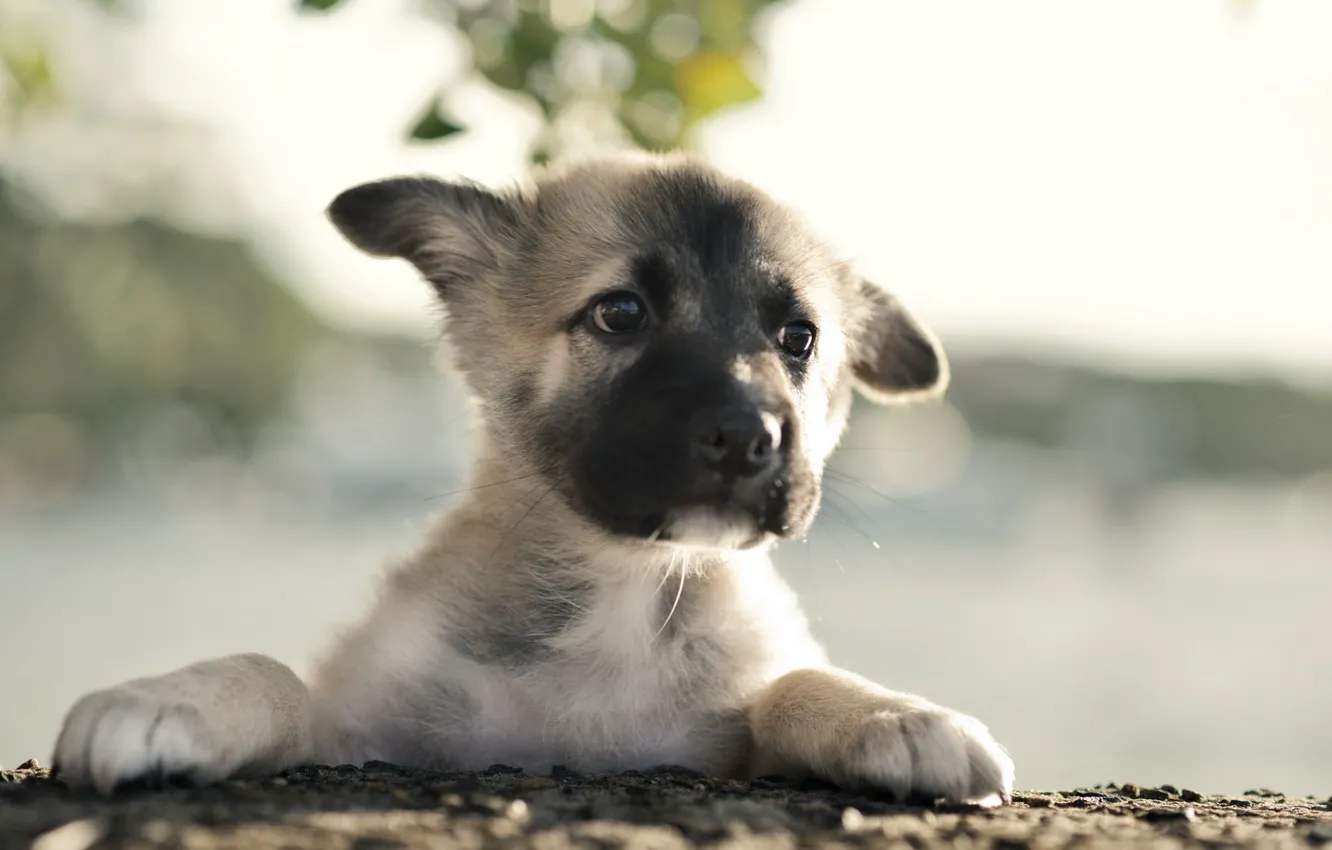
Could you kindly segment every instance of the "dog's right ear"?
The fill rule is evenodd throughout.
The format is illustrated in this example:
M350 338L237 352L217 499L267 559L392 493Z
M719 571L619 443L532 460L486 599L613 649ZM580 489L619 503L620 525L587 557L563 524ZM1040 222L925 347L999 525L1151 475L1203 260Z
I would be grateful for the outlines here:
M444 299L455 286L497 269L504 252L513 241L520 224L519 203L473 185L446 182L427 177L399 177L359 185L340 193L329 206L326 214L345 238L358 248L371 256L404 258L413 264Z
M893 296L875 284L862 279L858 283L860 309L863 313L863 320L853 346L852 371L859 389L870 400L882 404L906 402L941 397L949 382L948 361L938 340Z

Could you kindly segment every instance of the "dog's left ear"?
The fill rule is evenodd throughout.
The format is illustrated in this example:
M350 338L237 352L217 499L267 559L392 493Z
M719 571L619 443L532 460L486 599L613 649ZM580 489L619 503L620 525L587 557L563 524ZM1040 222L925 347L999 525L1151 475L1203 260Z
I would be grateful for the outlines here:
M521 220L519 201L471 184L448 182L428 177L397 177L356 186L339 194L328 207L327 215L344 237L362 251L373 256L402 258L412 263L447 302L460 290L497 269L514 241Z
M932 398L942 395L949 381L949 370L946 357L936 338L904 308L900 301L875 284L860 279L858 283L862 320L851 343L851 367L857 386L870 400L880 403L892 403Z

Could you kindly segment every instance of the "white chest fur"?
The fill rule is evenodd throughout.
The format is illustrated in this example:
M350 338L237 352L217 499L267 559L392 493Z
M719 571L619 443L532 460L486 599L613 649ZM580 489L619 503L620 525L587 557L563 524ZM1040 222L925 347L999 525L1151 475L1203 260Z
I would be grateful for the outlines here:
M410 616L397 616L362 634L374 648L352 637L341 658L363 657L361 669L378 687L340 688L344 708L334 711L342 739L356 743L354 756L425 766L475 770L499 763L542 773L557 765L588 771L639 769L673 763L711 772L726 772L748 743L742 710L757 689L788 670L825 663L822 651L810 638L794 598L764 555L754 555L689 571L683 563L668 571L600 570L583 607L566 628L542 642L543 652L520 663L483 663L457 650L458 641L437 606L414 604Z

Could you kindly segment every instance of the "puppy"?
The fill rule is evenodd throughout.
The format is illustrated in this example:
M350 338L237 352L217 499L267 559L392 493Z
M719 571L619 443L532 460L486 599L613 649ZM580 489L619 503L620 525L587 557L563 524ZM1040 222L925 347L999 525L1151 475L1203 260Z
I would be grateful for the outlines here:
M274 772L303 763L358 763L374 759L439 770L470 771L501 763L545 773L557 765L594 773L677 764L719 777L814 776L844 786L988 805L1010 799L1013 763L981 722L913 695L895 692L830 665L768 555L775 541L805 534L818 508L822 467L843 432L855 388L880 403L938 397L947 383L946 361L934 338L888 293L856 276L787 210L762 193L687 157L640 157L589 162L547 173L526 189L502 193L426 178L389 179L351 188L332 201L328 216L346 238L365 253L410 261L439 296L453 354L479 414L480 448L466 499L436 524L416 553L392 570L370 615L342 637L307 685L280 662L254 654L209 661L90 694L72 706L52 759L68 783L108 791L125 781L172 775L202 782Z

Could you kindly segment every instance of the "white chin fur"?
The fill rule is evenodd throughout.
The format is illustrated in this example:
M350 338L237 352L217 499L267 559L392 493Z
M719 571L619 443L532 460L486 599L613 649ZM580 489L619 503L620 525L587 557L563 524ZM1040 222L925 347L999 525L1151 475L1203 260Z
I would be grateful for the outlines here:
M756 522L749 514L739 511L727 511L705 508L688 508L672 511L663 527L662 542L686 548L721 549L731 550L751 547L762 538Z

